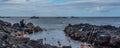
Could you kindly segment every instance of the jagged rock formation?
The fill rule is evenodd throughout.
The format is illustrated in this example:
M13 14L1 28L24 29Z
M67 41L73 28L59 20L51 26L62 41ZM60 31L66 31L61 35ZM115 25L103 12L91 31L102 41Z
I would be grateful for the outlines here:
M91 44L94 43L97 45L101 45L106 46L113 47L113 48L120 45L119 43L120 41L118 41L120 38L120 33L119 35L120 31L120 28L118 27L113 26L109 25L100 25L102 26L87 24L89 23L80 23L82 24L77 24L73 25L69 24L69 25L65 27L64 31L66 34L66 36L68 36L75 40L79 40L79 41L91 43Z

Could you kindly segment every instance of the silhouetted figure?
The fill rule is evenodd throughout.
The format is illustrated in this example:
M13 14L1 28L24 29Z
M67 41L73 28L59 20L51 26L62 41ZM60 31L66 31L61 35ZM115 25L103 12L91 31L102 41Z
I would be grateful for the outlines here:
M24 19L21 19L20 24L20 35L23 39L24 35L24 31L25 27Z

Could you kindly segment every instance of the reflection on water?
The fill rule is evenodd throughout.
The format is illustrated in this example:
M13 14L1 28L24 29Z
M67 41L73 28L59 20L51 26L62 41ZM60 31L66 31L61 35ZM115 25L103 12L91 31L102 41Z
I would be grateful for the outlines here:
M84 23L88 23L98 25L104 25L108 24L116 26L119 26L120 22L119 23L120 19L120 18L46 18L34 19L24 18L26 19L26 23L31 22L35 25L41 26L41 27L46 29L48 31L38 32L40 33L35 33L30 35L26 35L26 37L29 37L34 40L40 39L46 39L46 41L44 40L44 43L47 43L53 45L57 45L57 41L60 41L62 45L70 45L71 44L73 48L78 48L82 43L83 42L75 41L73 40L68 37L66 37L63 31L66 25L71 24L69 23L73 24ZM3 20L13 23L19 22L21 18L0 18L2 20ZM70 39L71 41L71 43L70 43L66 40Z
M75 48L79 47L81 43L82 42L71 40L71 43L67 42L69 41L67 40L71 38L66 37L64 33L64 32L56 30L51 31L53 30L49 31L50 30L42 32L41 33L37 33L29 35L26 35L26 37L30 37L30 38L35 40L40 39L45 39L46 37L46 40L44 40L44 43L47 43L53 45L57 45L57 41L60 41L62 45L67 45L67 46L71 45Z

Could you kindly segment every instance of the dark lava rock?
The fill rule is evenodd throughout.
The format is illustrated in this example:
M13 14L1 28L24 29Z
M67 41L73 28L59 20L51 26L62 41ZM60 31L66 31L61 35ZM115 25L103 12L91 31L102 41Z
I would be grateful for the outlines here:
M120 48L120 39L118 39L118 40L114 42L111 46L114 48Z
M9 43L14 44L25 43L29 42L30 39L28 38L21 38L13 37L9 37L8 41L9 39Z
M0 20L0 25L5 26L11 26L11 23Z
M28 23L26 26L34 27L33 23Z
M25 31L25 33L33 34L31 33L35 32L40 32L44 30L39 26L34 26L33 23L28 23L24 26L26 26ZM14 30L15 31L20 29L19 26L20 28L20 24L18 23L16 23L12 25L12 27ZM10 31L8 31L8 29L4 31L12 32ZM3 27L3 28L7 29L4 27ZM12 30L11 28L10 30Z
M25 30L26 33L32 34L34 32L40 32L44 30L40 27L38 26L34 26L36 27L30 27L26 29Z
M32 29L36 32L41 31L43 31L41 27L37 26Z
M40 32L44 30L39 26L34 26L33 23L28 23L26 26L25 32L31 34L34 32Z
M34 48L26 44L19 44L19 46L17 47L22 48Z
M5 48L3 46L3 42L0 38L0 48Z
M12 28L19 29L19 25L20 27L19 23L14 23L12 26Z
M112 41L118 41L113 39L113 38L110 37L113 35L119 36L120 34L115 35L117 34L115 33L119 33L120 29L120 28L114 26L108 25L103 25L99 26L97 25L93 25L86 23L85 24L83 23L79 24L72 25L70 23L69 25L65 27L64 31L66 34L68 36L75 40L78 40L83 42L87 42L93 44L91 43L95 42L100 45L102 44L103 46L103 44L106 45L112 44L111 43L111 41L114 42ZM119 46L119 42L117 42L116 45L117 46ZM116 43L112 43L113 44L114 44Z
M25 33L32 34L33 32L33 30L31 29L25 29L25 31L24 29Z
M0 39L6 38L4 39L6 39L8 35L8 34L4 32L0 32Z
M105 25L101 26L102 28L110 30L114 30L118 28L117 27L109 25Z
M28 45L32 46L34 48L43 48L43 44L42 46L38 41L32 40L31 39L28 43Z

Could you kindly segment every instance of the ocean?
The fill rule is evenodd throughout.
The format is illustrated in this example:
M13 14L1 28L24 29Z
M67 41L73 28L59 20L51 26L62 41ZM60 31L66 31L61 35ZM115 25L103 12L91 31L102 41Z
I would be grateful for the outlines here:
M68 18L53 17L41 17L38 19L32 19L25 17L16 17L12 18L0 18L0 20L3 20L9 22L13 24L15 23L19 23L19 21L23 18L25 18L25 23L29 23L30 22L34 24L36 26L40 26L42 28L46 29L47 31L40 32L32 34L26 34L25 36L30 38L32 40L43 39L47 38L46 39L44 42L44 43L53 45L57 45L57 41L59 41L63 44L61 45L70 45L74 48L79 48L81 44L84 44L82 42L73 40L66 36L65 37L65 33L63 31L66 25L67 26L69 24L74 24L87 23L95 25L110 25L118 27L120 26L120 18L118 17L87 17L73 18L68 17ZM70 39L71 41L71 43L70 43L66 40Z

